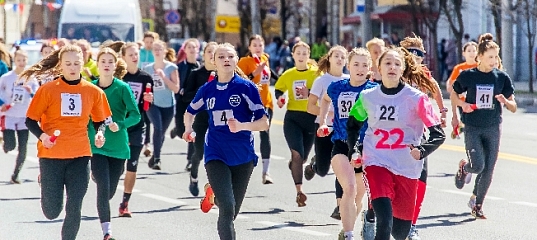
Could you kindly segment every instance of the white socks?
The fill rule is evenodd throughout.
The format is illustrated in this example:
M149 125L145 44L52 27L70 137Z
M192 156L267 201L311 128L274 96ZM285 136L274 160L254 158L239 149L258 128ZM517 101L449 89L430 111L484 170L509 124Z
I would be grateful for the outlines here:
M349 231L344 233L345 240L354 240L353 233L353 231Z
M264 174L268 173L269 166L270 162L270 159L262 159L263 169L262 173Z
M103 222L102 224L101 222L102 232L103 230L103 235L110 234L110 236L112 232L111 229L111 223L109 222Z

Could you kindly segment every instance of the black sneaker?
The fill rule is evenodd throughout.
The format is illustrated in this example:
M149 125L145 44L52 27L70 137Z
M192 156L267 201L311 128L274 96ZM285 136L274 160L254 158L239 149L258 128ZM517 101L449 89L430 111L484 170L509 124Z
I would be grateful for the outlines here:
M337 220L341 220L340 209L339 211L339 206L336 206L336 208L334 208L334 210L330 217Z
M315 157L314 155L311 159L310 164L306 165L306 167L304 169L304 176L307 181L309 181L315 176L315 172L313 166L314 168L315 161Z
M472 210L471 215L475 217L477 219L486 219L486 218L483 212L482 207L480 204L478 205L476 205Z
M161 166L160 159L156 159L154 164L152 168L154 170L161 170L160 164Z
M468 173L464 169L464 167L467 163L468 162L464 159L462 159L459 163L459 167L455 177L455 185L458 189L462 189L464 187Z
M153 168L155 164L155 161L154 156L151 156L151 157L148 162L148 166L149 168Z
M170 131L170 138L173 139L176 137L177 137L177 130L178 129L174 128Z
M189 189L190 193L194 196L197 197L199 194L198 182L196 180L195 183L192 179L190 180Z

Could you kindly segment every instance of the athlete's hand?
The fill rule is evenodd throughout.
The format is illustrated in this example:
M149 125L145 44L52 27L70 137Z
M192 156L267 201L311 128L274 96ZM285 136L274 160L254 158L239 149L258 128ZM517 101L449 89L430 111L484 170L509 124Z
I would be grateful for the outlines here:
M165 76L165 74L162 69L156 69L155 72L159 77L160 75L160 78L164 80Z
M143 99L144 101L152 103L154 99L153 93L149 92L150 93L144 92L143 95Z
M416 160L420 160L421 158L421 154L420 150L416 148L412 145L408 145L411 150L410 153L412 157Z
M117 123L113 122L108 126L109 128L112 132L116 132L119 131L119 125L118 127Z
M229 119L228 119L227 123L231 132L234 133L236 133L242 130L243 130L243 123L242 123L237 120L233 118Z
M277 99L277 104L279 108L282 108L285 104L285 98L283 95L281 96Z
M308 90L306 86L299 86L298 88L297 86L295 90L297 95L301 97L307 97L308 95Z
M354 153L351 157L350 165L354 167L354 168L358 168L362 167L363 161L362 162L362 157L360 153Z
M328 126L325 124L321 126L317 129L317 136L320 137L325 137L329 135Z
M447 118L446 113L447 112L442 112L441 115L441 126L442 128L446 128L447 127L446 120L446 116Z
M262 72L265 67L267 63L265 62L261 62L263 63L260 63L252 73L252 75L257 76Z
M55 141L54 143L50 141L50 136L48 134L44 133L42 133L39 139L40 139L44 147L48 149L52 148L55 144Z
M3 104L0 108L0 112L6 112L8 109L8 105L10 104Z
M474 111L473 107L472 109L472 104L466 103L465 103L461 106L463 111L463 112L468 113L470 113Z
M105 143L105 138L102 132L100 131L99 130L95 136L95 145L97 148L101 148Z
M503 94L499 94L494 97L501 103L504 104L506 104L507 100Z
M194 132L192 128L188 129L185 129L185 130L182 136L182 139L186 141L187 142L194 142L195 140L195 138L190 138L190 134Z
M452 128L455 129L459 126L459 120L457 116L453 116L451 122Z

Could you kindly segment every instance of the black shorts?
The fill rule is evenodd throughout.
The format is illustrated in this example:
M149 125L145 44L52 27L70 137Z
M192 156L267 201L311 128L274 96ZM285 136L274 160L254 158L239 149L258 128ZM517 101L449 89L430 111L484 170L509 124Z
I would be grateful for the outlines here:
M347 143L343 141L339 140L335 140L334 143L331 154L332 156L333 157L338 154L346 155L350 162L350 157L348 156L349 152L349 148ZM355 173L363 173L363 167L358 167L360 168L354 168Z
M144 145L145 137L145 129L142 124L142 127L138 127L135 129L129 129L128 133L129 145L136 146L140 146L140 147Z

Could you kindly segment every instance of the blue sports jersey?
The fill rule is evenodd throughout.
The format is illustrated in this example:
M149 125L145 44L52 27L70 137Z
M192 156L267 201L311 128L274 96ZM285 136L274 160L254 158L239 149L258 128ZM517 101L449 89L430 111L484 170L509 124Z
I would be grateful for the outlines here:
M205 156L205 163L212 160L220 160L229 166L234 166L246 163L253 160L255 165L257 165L258 158L254 150L254 137L252 131L242 131L235 133L231 132L227 124L227 120L233 118L241 122L251 122L260 119L267 114L261 100L259 91L255 84L250 81L235 75L230 82L225 84L219 83L216 79L203 85L198 91L187 110L190 114L195 114L203 110L207 110L209 117L209 127L206 135L204 152Z
M360 86L356 87L351 86L349 79L343 80L331 83L327 90L328 96L332 99L332 103L334 110L333 133L331 141L335 142L336 140L345 141L347 140L347 123L351 109L354 104L357 100L360 93L365 89L369 89L378 86L378 84L370 81L368 81ZM368 128L366 123L360 132L360 139L363 139L362 135L365 133L364 129Z

